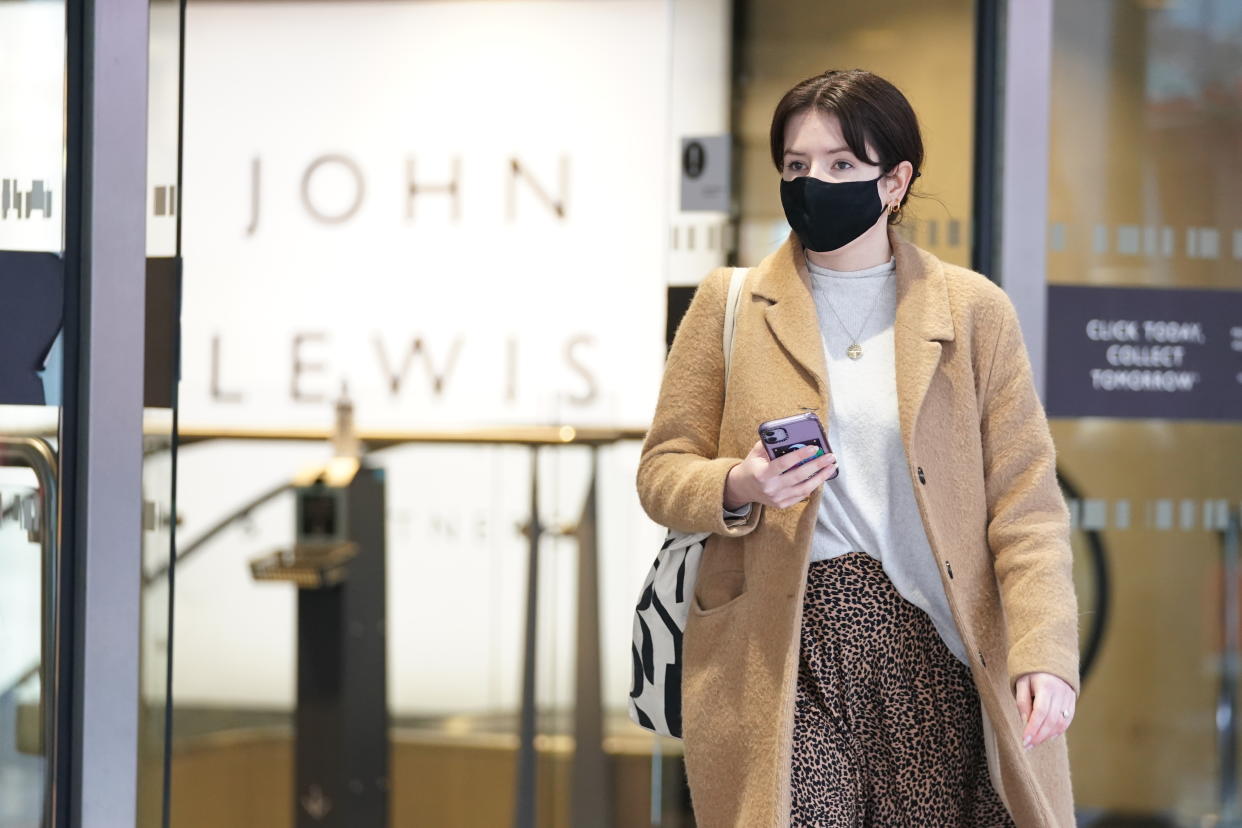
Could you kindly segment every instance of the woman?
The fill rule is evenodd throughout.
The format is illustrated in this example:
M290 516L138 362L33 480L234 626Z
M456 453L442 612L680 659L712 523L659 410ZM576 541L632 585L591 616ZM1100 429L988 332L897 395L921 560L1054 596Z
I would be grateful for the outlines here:
M873 73L830 71L794 86L777 105L770 134L783 205L793 231L782 247L749 272L738 307L730 377L723 377L722 330L729 271L721 268L701 284L671 347L654 422L643 448L637 480L641 503L654 521L680 530L712 533L703 555L684 641L683 720L685 759L698 826L1072 826L1074 821L1064 732L1073 716L1078 684L1077 626L1066 508L1056 483L1054 448L1033 383L1015 312L1004 293L984 277L920 251L893 232L924 159L917 121L903 94ZM814 447L769 461L755 434L759 422L813 410L825 424L832 452L814 460Z

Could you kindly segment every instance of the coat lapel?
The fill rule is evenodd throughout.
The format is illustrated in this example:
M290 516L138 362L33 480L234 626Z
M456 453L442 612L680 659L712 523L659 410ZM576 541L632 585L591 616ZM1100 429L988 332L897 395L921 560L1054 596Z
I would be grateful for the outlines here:
M890 228L890 238L895 260L897 303L895 330L896 379L901 430L907 453L911 455L916 423L932 379L941 357L942 342L954 340L954 330L945 277L939 260L902 239Z
M784 350L806 373L818 390L822 415L827 413L828 388L825 356L814 299L811 292L810 275L806 267L801 246L794 234L790 233L784 244L770 257L762 263L752 291L754 295L765 298L771 303L764 311L765 320L772 334Z

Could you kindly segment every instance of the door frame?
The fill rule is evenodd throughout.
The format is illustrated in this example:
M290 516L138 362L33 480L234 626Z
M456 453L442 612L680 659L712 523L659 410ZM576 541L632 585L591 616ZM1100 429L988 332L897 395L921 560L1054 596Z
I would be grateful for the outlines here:
M60 430L61 550L55 585L56 645L51 709L55 738L49 747L50 825L58 827L135 825L137 810L139 683L141 624L142 495L148 61L148 0L66 0L67 67L65 237L66 298L63 406Z

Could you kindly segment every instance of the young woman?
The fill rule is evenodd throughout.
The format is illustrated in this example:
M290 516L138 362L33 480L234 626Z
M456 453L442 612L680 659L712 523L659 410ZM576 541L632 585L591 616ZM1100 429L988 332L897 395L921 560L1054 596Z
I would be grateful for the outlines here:
M680 530L713 533L704 552L684 641L683 720L685 759L698 826L1073 826L1074 816L1064 733L1073 716L1078 686L1077 629L1067 512L1055 478L1054 446L1035 390L1014 309L1001 289L977 273L946 263L903 240L894 230L924 159L917 118L900 90L870 72L830 71L797 84L778 103L771 126L771 149L792 234L748 275L738 306L730 377L723 377L722 333L730 271L722 268L703 281L675 337L636 479L641 502L654 521ZM814 447L769 461L755 430L761 422L809 411L825 422L831 452L813 460Z

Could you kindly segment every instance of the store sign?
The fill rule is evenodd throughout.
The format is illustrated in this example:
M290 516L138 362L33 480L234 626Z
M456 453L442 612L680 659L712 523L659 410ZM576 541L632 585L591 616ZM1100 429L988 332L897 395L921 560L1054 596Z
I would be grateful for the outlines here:
M668 91L662 2L626 0L608 4L563 2L499 4L426 3L252 6L201 3L188 10L184 207L185 303L182 422L194 426L300 427L330 423L332 402L347 388L362 428L461 427L515 423L644 423L651 415L662 364Z
M1242 291L1058 286L1049 287L1047 354L1047 407L1049 415L1059 417L1103 416L1109 417L1217 420L1242 420Z

